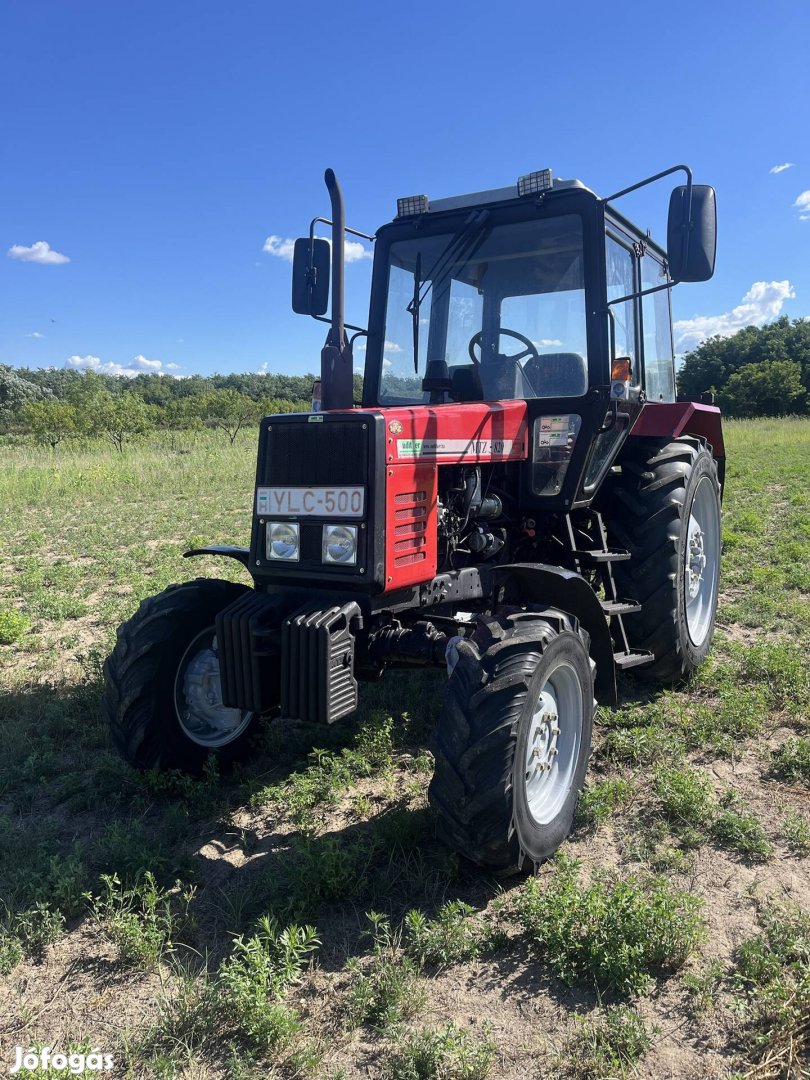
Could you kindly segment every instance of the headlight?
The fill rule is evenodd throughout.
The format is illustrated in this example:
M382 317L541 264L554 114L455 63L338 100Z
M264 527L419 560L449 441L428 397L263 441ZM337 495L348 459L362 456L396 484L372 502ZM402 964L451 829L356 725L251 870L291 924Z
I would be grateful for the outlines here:
M298 523L280 522L268 522L266 529L266 555L269 560L299 561L300 543L299 527Z
M324 525L322 536L322 562L327 563L337 563L347 565L355 565L357 556L357 527L344 525Z

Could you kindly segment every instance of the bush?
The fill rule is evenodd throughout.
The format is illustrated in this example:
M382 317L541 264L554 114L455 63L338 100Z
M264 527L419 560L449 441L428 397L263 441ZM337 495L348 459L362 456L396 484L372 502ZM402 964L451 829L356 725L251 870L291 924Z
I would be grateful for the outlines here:
M679 968L704 936L699 913L701 901L682 890L672 889L665 880L655 877L629 876L622 880L597 877L589 886L580 882L579 861L560 854L553 861L554 872L543 885L536 878L528 882L518 900L518 916L524 930L557 977L569 984L591 984L601 991L631 994L641 992L653 977Z
M30 625L28 620L22 613L9 609L0 609L0 645L10 645L17 642Z

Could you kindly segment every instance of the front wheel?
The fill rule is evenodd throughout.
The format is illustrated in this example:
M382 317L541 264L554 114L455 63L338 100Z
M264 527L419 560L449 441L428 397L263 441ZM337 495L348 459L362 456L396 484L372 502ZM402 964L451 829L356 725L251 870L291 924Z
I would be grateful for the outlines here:
M176 769L198 773L212 752L223 765L244 756L258 715L222 704L218 648L215 631L216 615L248 590L245 586L216 579L199 579L170 588L142 602L136 614L119 628L116 646L105 664L103 710L115 747L128 763L139 769Z
M499 874L518 871L550 857L570 833L578 794L583 784L590 751L593 721L593 665L588 655L588 637L571 618L551 608L538 612L514 612L481 621L474 636L457 644L458 659L447 687L445 706L434 737L435 771L428 794L435 813L439 838L468 859Z

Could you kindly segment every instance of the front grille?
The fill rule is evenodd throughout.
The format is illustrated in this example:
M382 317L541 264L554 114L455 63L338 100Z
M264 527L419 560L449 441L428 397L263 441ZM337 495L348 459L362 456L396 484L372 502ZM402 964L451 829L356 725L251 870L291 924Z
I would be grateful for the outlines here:
M334 421L310 423L302 417L299 423L272 423L267 431L262 483L270 485L351 485L366 482L369 457L369 433L366 424L350 421Z
M255 501L249 570L261 584L314 585L376 591L383 584L385 530L385 423L383 415L374 412L349 413L291 414L267 417L261 425L256 483L258 488L364 488L365 506L362 518L323 511L317 515L265 511L260 515ZM324 564L322 557L323 526L334 521L358 527L357 557L355 564ZM301 541L299 561L271 561L266 554L266 524L277 517L298 521Z

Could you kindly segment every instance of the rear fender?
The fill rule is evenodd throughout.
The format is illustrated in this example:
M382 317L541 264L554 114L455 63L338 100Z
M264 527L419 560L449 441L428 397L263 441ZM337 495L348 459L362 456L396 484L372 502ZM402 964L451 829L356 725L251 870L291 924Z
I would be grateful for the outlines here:
M519 563L499 566L492 571L496 588L513 585L520 600L540 603L554 607L574 617L590 636L590 654L596 665L595 691L598 702L613 707L618 703L612 640L609 626L598 597L588 582L578 573L564 568L538 563Z
M709 445L716 461L722 491L724 484L726 455L723 436L720 409L714 406L688 400L671 403L646 403L631 429L630 437L666 437L677 438L684 435L692 435L704 439Z

